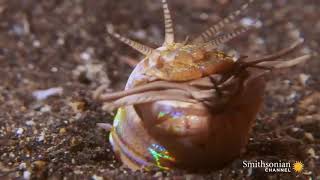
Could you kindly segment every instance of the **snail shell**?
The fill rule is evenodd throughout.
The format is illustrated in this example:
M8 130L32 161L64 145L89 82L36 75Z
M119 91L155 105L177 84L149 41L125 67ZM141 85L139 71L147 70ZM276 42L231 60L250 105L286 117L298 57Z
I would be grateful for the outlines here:
M247 143L251 126L262 103L265 84L263 77L259 77L251 79L249 77L244 83L241 92L234 96L230 102L222 112L217 112L201 104L190 103L178 101L159 101L131 106L123 107L119 109L114 122L114 129L110 135L110 141L124 164L135 170L143 167L157 166L164 169L171 168L184 168L191 169L218 168L239 155ZM139 69L143 63L141 61L131 75L127 84L126 89L134 88L133 83L135 78L141 76Z

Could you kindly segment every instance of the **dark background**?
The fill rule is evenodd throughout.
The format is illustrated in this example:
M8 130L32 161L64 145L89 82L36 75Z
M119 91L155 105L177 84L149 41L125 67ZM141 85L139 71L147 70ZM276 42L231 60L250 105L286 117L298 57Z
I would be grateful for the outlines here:
M290 45L293 38L300 35L305 38L306 43L295 55L309 53L314 56L306 63L287 70L275 71L268 78L269 82L266 91L265 106L258 117L246 153L220 171L192 174L181 171L157 172L133 172L123 167L115 158L107 138L108 134L95 126L99 122L112 122L112 116L100 110L100 105L91 98L92 91L102 84L107 84L112 91L122 89L132 69L128 64L142 56L119 42L108 37L105 30L106 23L112 22L120 33L153 47L160 45L163 39L163 20L160 0L37 0L0 0L0 178L30 177L40 179L46 178L59 179L63 177L80 179L105 177L111 179L131 179L168 177L178 179L249 178L289 179L297 176L302 179L320 177L319 143L320 139L320 65L319 57L320 29L320 0L258 0L243 17L258 18L262 26L232 41L230 45L242 54L256 56L270 53ZM178 37L182 42L188 34L192 37L241 5L245 1L217 0L169 0ZM304 173L274 174L267 174L258 169L249 170L242 167L242 160L261 160L269 161L302 161L305 166ZM42 101L36 100L32 93L38 90L44 90L57 87L64 90L60 95L49 97Z

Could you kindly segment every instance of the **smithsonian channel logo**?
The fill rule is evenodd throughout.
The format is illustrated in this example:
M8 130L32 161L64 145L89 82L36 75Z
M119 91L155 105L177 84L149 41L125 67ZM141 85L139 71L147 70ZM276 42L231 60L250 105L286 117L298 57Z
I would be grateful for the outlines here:
M280 160L281 161L275 162L267 162L262 160L248 161L245 160L242 162L243 168L262 168L267 173L289 173L293 172L300 173L302 172L304 168L304 164L300 161L296 161L292 163L290 162L284 162Z

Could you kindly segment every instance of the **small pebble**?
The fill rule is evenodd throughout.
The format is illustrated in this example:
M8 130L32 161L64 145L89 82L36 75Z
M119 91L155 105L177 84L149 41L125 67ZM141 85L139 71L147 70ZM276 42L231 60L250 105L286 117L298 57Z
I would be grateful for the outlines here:
M20 171L21 170L26 169L27 165L26 167L26 163L21 163L19 166Z
M304 86L306 86L309 79L310 79L310 75L308 75L303 73L299 75L299 79L300 83Z
M309 148L307 151L307 153L310 157L315 159L319 159L319 156L316 155L314 148Z
M24 171L23 174L23 178L27 180L29 180L31 175L31 172L27 170L28 171Z
M35 125L35 122L32 120L28 120L30 121L26 121L26 125L31 126Z
M93 180L104 180L104 178L100 176L94 175L92 177Z
M74 174L78 175L83 174L83 172L79 170L74 170L74 172L73 170Z
M34 65L32 64L28 64L27 67L31 70L35 69L34 68Z
M80 58L83 60L87 61L91 60L91 55L88 53L86 52L84 52L80 54Z
M77 120L81 119L82 115L81 113L75 113L77 114L73 117Z
M47 105L44 106L39 110L44 113L46 112L50 112L51 110L51 106Z
M206 20L210 17L209 16L207 13L201 13L199 17L200 17L200 19L205 21Z
M301 128L293 127L291 130L294 132L298 132L300 129Z
M62 38L60 38L57 40L57 44L61 46L65 44L65 40Z
M245 17L241 19L240 22L243 26L249 26L247 27L253 26L257 28L263 27L262 26L262 22L259 20L249 17Z
M60 128L59 130L59 134L63 134L66 133L66 128Z
M56 88L52 88L44 90L38 90L33 92L32 95L39 101L44 100L51 96L57 95L61 95L63 92L63 88L59 87L54 87Z
M57 67L53 67L49 70L52 72L58 72L58 68Z
M33 47L36 47L37 48L41 46L41 44L39 40L34 40L33 43Z
M312 142L314 142L315 138L314 140L314 137L312 133L306 133L304 134L306 139Z
M18 128L16 132L16 135L22 135L24 131L24 129L22 128Z
M295 100L298 96L297 92L293 92L288 96L285 98L290 101L291 100Z
M28 34L30 30L28 26L27 27L27 23L24 24L26 25L22 24L14 24L11 30L11 33L12 31L15 35L22 36Z
M37 139L38 142L40 142L44 141L45 137L45 132L41 132L39 137Z

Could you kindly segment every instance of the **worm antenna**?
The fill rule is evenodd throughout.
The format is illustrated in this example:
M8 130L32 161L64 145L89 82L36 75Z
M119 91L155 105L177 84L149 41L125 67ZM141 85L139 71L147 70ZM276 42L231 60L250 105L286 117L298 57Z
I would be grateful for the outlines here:
M257 64L269 61L278 61L278 59L291 53L296 49L303 44L304 40L303 38L300 38L296 40L296 41L292 43L292 45L287 48L281 50L275 53L268 56L263 57L255 60L248 61L246 66L259 65Z
M199 36L192 41L195 43L204 43L210 40L210 38L214 36L226 25L232 22L249 7L249 5L255 1L256 0L250 0L245 4L243 4L240 8L221 20L216 24L212 26L208 29L205 31Z
M218 37L213 40L206 43L204 43L204 45L205 49L209 51L217 48L222 44L226 43L236 37L243 33L247 32L250 28L248 27L243 27L239 29L238 29L226 34L222 35Z
M162 0L163 9L164 15L165 31L165 38L164 45L168 45L174 43L174 33L173 24L170 12L167 1L166 0Z
M153 53L151 52L155 52L153 51L155 50L149 47L134 41L122 36L119 34L115 32L114 33L113 25L109 24L107 26L107 31L110 35L124 43L136 50L143 54L147 56Z

